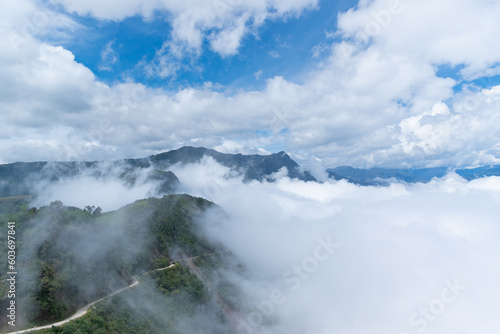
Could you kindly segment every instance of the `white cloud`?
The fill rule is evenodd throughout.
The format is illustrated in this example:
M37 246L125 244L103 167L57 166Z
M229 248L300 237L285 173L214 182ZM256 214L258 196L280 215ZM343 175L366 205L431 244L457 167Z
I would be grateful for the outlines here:
M394 184L389 187L359 187L343 181L323 184L309 183L281 178L275 183L257 183L243 184L238 180L226 178L228 170L208 160L176 171L187 192L209 198L219 204L228 215L229 219L216 218L206 225L208 233L223 244L242 260L249 272L239 283L246 295L245 306L240 314L256 333L312 333L325 334L337 331L344 333L417 333L426 325L426 333L466 333L497 328L498 294L495 288L500 272L494 265L499 248L497 219L500 199L498 178L492 177L468 182L453 174L426 184ZM284 302L268 306L273 289L281 290ZM265 313L271 320L261 327L251 312ZM330 254L318 248L321 242L337 244ZM459 287L457 292L447 290L445 301L440 304L441 292L450 285ZM427 321L422 312L428 309L433 319ZM438 306L446 308L443 313Z
M29 0L12 1L14 0L4 0L0 5L0 16L1 22L0 27L2 34L0 41L2 44L3 56L13 55L9 51L12 49L17 50L27 44L31 43L35 39L40 39L55 44L59 44L63 42L71 40L73 35L77 32L81 32L85 28L67 16L57 12L54 8L48 7L41 7Z
M468 165L499 163L499 132L497 111L500 101L499 88L480 90L471 86L458 93L453 91L456 80L437 77L435 71L438 64L464 64L464 76L494 73L495 50L493 32L500 32L500 26L494 16L498 6L490 2L473 2L462 0L454 6L411 1L401 3L401 8L368 44L356 36L364 31L367 22L378 22L372 13L390 8L388 4L380 1L366 2L339 16L339 34L349 39L331 45L331 53L298 83L279 77L269 78L264 89L257 91L233 91L211 86L175 90L153 89L130 81L109 86L98 81L90 70L74 60L74 55L67 50L40 42L31 34L13 46L8 36L18 36L22 22L41 9L27 1L22 1L2 23L2 60L0 90L2 161L33 160L102 159L143 156L188 144L228 148L226 143L234 143L245 152L255 152L279 144L292 153L311 159L319 158L325 168L342 164L400 166ZM169 8L174 14L172 24L185 34L166 44L158 56L157 67L145 67L153 74L171 78L181 66L192 66L187 62L179 62L180 57L206 38L221 41L219 52L230 54L242 40L237 37L254 29L245 23L247 17L255 22L278 15L296 15L311 2L273 3L276 12L258 2L243 3L236 1L229 6L214 7L204 14L205 3L191 10L183 4L174 1ZM123 4L123 10L112 11L114 4L78 2L65 3L69 10L82 14L91 11L97 17L117 20L137 12L147 15L149 11L131 0ZM452 45L451 51L434 49L435 44ZM484 29L468 29L478 20L482 20ZM14 5L10 2L2 2L6 13ZM474 40L474 44L459 46L460 40ZM214 33L209 36L202 35L205 28ZM479 12L488 13L479 19Z
M361 187L342 181L322 184L279 178L273 183L250 182L246 184L227 168L208 158L200 163L173 167L185 192L213 200L228 214L223 218L209 215L204 223L205 230L212 239L219 241L235 254L248 270L244 277L230 276L242 289L244 298L240 300L244 305L239 312L241 323L257 333L308 333L327 334L337 330L347 334L376 333L418 333L425 327L427 333L459 333L484 332L498 327L499 293L496 288L500 271L495 265L500 245L498 226L500 195L500 177L490 177L468 182L455 174L423 184L394 184L387 187ZM85 177L44 188L45 200L62 199L64 203L77 206L94 205L112 209L145 196L152 185L126 188L112 178L99 182ZM268 304L275 290L281 291L280 303ZM263 325L260 321L255 312L261 313L272 320ZM74 197L75 186L82 190Z
M277 50L273 50L269 52L269 55L273 58L279 58L280 56L279 52L275 51Z
M213 240L219 241L235 254L248 270L245 277L235 281L242 289L244 307L240 309L241 321L258 333L308 333L327 334L335 330L346 334L377 333L418 333L425 325L426 333L461 333L484 332L498 327L498 281L500 271L495 265L500 243L497 223L500 207L500 177L490 177L469 182L454 174L423 184L394 184L388 187L361 187L342 181L322 184L279 178L273 183L250 182L246 184L227 168L208 158L198 164L172 167L185 192L213 200L228 214L223 218L209 215L204 223L205 230ZM77 206L98 205L109 210L143 197L153 188L151 184L127 189L114 178L98 181L85 177L64 181L50 187L40 185L45 201L62 199L64 203ZM265 325L251 317L252 312L262 313L271 319ZM281 292L281 303L268 304L275 289ZM75 195L74 188L82 190ZM425 310L431 315L428 319Z
M221 144L217 146L214 147L215 150L222 153L235 154L254 154L267 155L271 153L264 150L254 149L249 149L249 148L242 145L235 141L227 140L223 138Z
M256 72L255 71L254 75L256 79L256 80L260 80L261 77L263 73L263 70L260 70Z
M113 50L113 45L114 41L112 40L108 41L101 51L100 56L99 70L102 71L111 71L113 66L119 59L118 55L114 49Z
M328 44L324 43L320 43L320 44L314 46L311 50L312 54L313 54L313 58L319 58L327 53L331 52L331 46Z
M60 200L66 205L82 208L88 205L100 206L103 210L107 211L116 210L138 199L146 198L150 197L153 192L154 188L151 184L145 184L134 187L127 187L119 179L97 180L92 177L81 177L71 180L65 180L53 185L39 184L35 187L39 190L39 198L32 205L39 207L44 205L48 205L55 200ZM78 188L78 192L73 191Z
M55 175L60 178L56 181L46 178L41 180L30 177L24 182L31 188L36 195L30 205L38 207L48 205L53 201L60 200L66 205L82 208L88 205L100 206L102 210L107 211L116 210L137 200L159 195L158 181L154 181L150 178L153 168L148 168L131 171L129 167L108 161L99 163L89 168L79 168L79 173L74 176L62 176L58 174L60 166L55 167L49 162L42 171L48 175Z
M246 23L249 19L248 14L238 18L233 27L229 27L226 29L218 33L212 33L210 37L210 43L213 50L217 52L223 56L230 56L236 54L240 46L241 39L246 33Z
M178 71L182 68L190 67L190 63L189 60L199 55L189 51L184 44L168 41L162 45L161 49L157 50L154 58L152 61L148 62L144 60L139 63L138 67L144 71L148 77L153 77L157 76L161 78L176 78Z
M67 11L76 13L81 16L90 15L102 19L120 20L138 14L148 19L157 11L165 11L170 13L173 32L174 42L185 44L191 49L199 50L204 40L208 39L212 49L224 56L232 55L237 53L242 39L249 30L257 28L263 24L266 19L284 18L294 15L298 15L304 10L315 8L318 2L317 0L272 0L268 1L260 0L245 1L237 0L218 0L214 1L192 0L187 1L177 0L162 0L158 1L148 0L129 0L118 3L95 1L81 1L55 0L54 2L61 4Z
M361 2L357 10L352 9L339 17L339 27L346 37L354 37L361 41L364 35L370 36L369 30L378 31L373 37L373 43L383 46L387 53L412 55L416 58L422 58L431 63L457 65L466 65L462 72L465 78L470 78L497 64L500 45L496 43L491 43L500 28L500 24L497 19L500 14L500 4L489 0L473 1L464 0L456 1L447 0L438 2L427 0L421 1L377 0L369 2Z
M466 92L457 96L453 105L452 113L445 104L441 103L436 104L431 111L404 119L399 123L399 143L385 153L394 155L402 154L414 159L432 159L436 165L442 163L441 159L447 159L457 165L469 165L494 164L500 162L498 144L500 140L500 132L493 123L498 122L498 115L495 111L497 107L495 99L489 100L487 96L496 96L497 86L490 90L486 90L476 93Z

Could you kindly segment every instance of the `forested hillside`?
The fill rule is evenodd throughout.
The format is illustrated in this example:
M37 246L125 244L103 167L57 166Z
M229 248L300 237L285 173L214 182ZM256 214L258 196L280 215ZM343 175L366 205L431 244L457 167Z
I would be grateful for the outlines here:
M217 249L198 234L201 222L200 215L209 208L216 209L212 202L186 195L169 195L162 198L151 198L137 201L119 210L106 213L91 207L82 209L65 206L58 200L45 207L28 209L25 204L18 204L17 209L0 216L2 227L9 221L16 221L17 265L18 276L16 301L18 306L16 329L51 323L68 317L81 307L132 283L137 278L140 284L98 304L84 317L54 331L68 333L96 333L100 332L129 333L183 333L180 328L181 318L192 316L201 308L206 312L219 313L220 322L216 327L224 323L222 314L214 300L209 296L203 283L185 267L179 264L160 271L154 269L169 267L174 259L191 258L214 253ZM2 307L7 307L6 294L7 290L6 277L2 277L1 289ZM2 243L0 253L7 254L6 244ZM2 229L0 237L6 240L6 229ZM1 319L2 328L6 331L6 319ZM2 274L7 272L6 263L2 263ZM160 313L150 312L163 309ZM130 312L138 312L134 317Z

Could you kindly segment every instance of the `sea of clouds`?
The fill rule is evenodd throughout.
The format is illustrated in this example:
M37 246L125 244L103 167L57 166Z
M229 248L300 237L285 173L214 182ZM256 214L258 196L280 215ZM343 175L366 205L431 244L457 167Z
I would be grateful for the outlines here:
M212 240L220 242L246 266L249 275L235 280L245 295L246 312L240 315L239 333L355 334L380 333L388 334L429 333L493 333L500 325L500 293L497 287L500 276L499 256L500 252L500 236L498 224L500 215L500 177L491 177L468 181L453 173L425 184L394 183L386 187L362 187L344 181L310 182L289 179L284 173L276 173L274 182L242 182L232 171L209 158L198 164L173 166L172 170L181 181L179 192L204 197L216 203L227 213L228 219L209 214L204 221L205 232ZM92 191L88 179L76 179L73 184L46 188L53 198L67 198L74 206L97 205L112 193L120 192L105 210L116 209L147 193L147 188L129 189L111 181L100 184L97 192ZM79 189L78 196L73 196L73 189Z

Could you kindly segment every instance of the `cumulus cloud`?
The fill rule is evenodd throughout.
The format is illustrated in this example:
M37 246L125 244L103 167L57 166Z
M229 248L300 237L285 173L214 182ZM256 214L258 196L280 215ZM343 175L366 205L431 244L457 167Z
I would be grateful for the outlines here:
M14 45L8 36L19 36L24 21L42 8L29 1L22 1L2 24L2 62L0 83L2 100L1 126L2 162L21 160L93 160L144 156L184 145L196 145L228 149L228 143L244 152L256 152L278 146L306 160L320 159L324 167L348 164L362 167L377 166L421 167L443 165L498 164L498 88L490 84L484 91L470 84L458 92L453 90L458 81L496 73L495 63L499 61L493 36L500 31L497 20L498 4L486 1L475 2L463 0L457 3L430 4L426 1L385 2L381 1L362 2L351 10L339 14L337 35L344 40L320 44L326 56L320 57L317 65L298 82L279 76L268 79L262 90L226 90L207 84L196 88L186 87L173 90L146 87L131 80L108 85L98 81L89 69L75 61L73 53L63 48L42 43L34 33ZM176 37L159 52L156 66L149 67L152 76L173 77L181 65L175 53L193 52L197 56L197 47L205 39L221 54L232 55L241 41L241 37L270 18L294 15L316 3L308 1L274 2L267 7L259 2L241 3L237 1L216 5L203 2L197 7L185 2L154 3L128 1L120 5L74 1L62 3L67 10L81 15L88 14L104 19L120 20L136 13L149 17L156 10L169 10ZM459 79L438 77L435 72L440 65L463 67ZM12 2L4 2L2 13L9 12ZM436 108L449 111L435 114Z
M361 1L356 9L352 9L339 16L339 30L347 37L353 37L359 42L364 42L367 38L371 38L374 44L381 45L390 53L412 55L416 58L422 58L431 63L438 64L465 65L461 72L463 76L470 79L484 73L486 69L496 65L498 58L499 45L489 43L500 27L497 18L500 12L500 7L498 3L485 0L481 1L441 1L437 3L430 1L392 1L378 0L369 2Z

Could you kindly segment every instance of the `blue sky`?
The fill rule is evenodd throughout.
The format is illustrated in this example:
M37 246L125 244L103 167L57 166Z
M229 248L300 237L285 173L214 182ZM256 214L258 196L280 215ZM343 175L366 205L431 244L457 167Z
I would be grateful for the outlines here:
M171 39L172 30L164 12L157 12L150 20L138 15L119 21L104 21L93 18L72 15L73 19L86 28L79 37L67 41L62 45L75 55L75 60L87 66L101 80L108 83L129 79L154 87L180 87L201 85L208 81L231 88L262 88L265 84L265 79L277 76L283 76L298 82L320 59L323 54L316 58L312 48L339 38L334 36L328 38L327 34L335 32L337 14L355 6L357 1L320 1L317 9L306 10L300 17L270 20L253 35L245 36L236 56L223 56L211 50L205 41L200 56L186 61L194 63L180 69L175 75L164 78L147 75L141 68L140 63L151 61L164 42ZM102 69L101 51L110 44L117 59L115 64L110 64L108 69Z
M72 19L85 27L79 35L61 44L73 53L76 61L85 65L102 81L111 84L115 82L130 79L152 87L166 87L170 88L202 85L206 81L232 88L249 88L258 89L264 86L266 77L282 76L294 81L300 82L302 76L306 74L325 56L324 52L315 53L323 44L341 40L336 35L338 13L345 12L358 4L356 0L328 1L323 0L318 3L317 8L308 10L298 17L270 20L253 35L245 36L236 56L223 56L211 50L207 42L203 43L201 55L185 61L187 63L172 76L162 77L155 75L147 75L141 67L141 63L152 61L156 53L166 41L172 38L172 29L168 19L168 13L159 10L150 18L145 18L138 14L120 21L101 20L87 16L72 15ZM456 80L455 91L460 91L463 85L474 84L482 88L489 88L500 83L500 75L472 80L464 80L459 73L464 65L441 64L436 67L436 76L445 78L449 77ZM117 62L108 64L109 59L102 58L102 51L109 45Z
M312 166L331 167L348 164L357 167L459 167L500 164L499 86L500 82L500 4L485 0L436 1L426 0L320 1L316 0L128 0L113 2L75 0L66 1L4 0L0 6L0 59L0 143L3 147L0 162L51 160L91 160L142 157L187 145L207 147L230 153L269 153L285 150L294 158Z

